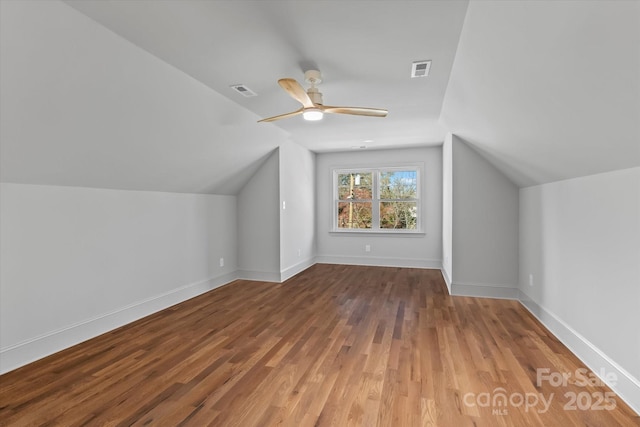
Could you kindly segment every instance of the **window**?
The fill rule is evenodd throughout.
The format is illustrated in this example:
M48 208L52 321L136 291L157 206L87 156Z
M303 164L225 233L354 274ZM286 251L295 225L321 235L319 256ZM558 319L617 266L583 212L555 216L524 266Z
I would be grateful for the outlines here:
M421 228L420 207L420 169L417 165L409 167L393 167L374 169L365 168L359 169L334 169L334 198L333 214L334 222L333 231L341 232L348 231L364 232L368 231L387 232L420 232Z

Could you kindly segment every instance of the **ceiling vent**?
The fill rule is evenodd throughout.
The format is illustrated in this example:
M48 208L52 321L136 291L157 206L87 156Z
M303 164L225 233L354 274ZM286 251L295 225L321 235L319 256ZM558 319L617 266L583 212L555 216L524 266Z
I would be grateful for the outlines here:
M232 85L231 88L245 97L252 97L257 96L257 94L246 86L242 84L238 84L236 85Z
M424 77L428 76L430 70L431 64L431 60L426 60L424 61L419 61L413 62L412 67L411 74L411 78Z

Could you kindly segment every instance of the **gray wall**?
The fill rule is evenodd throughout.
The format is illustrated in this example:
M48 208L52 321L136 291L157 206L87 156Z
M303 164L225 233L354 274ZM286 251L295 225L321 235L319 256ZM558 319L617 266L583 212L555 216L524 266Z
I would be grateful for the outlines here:
M524 303L566 344L593 369L617 373L616 392L640 410L640 313L640 168L633 168L520 189L520 287Z
M204 292L235 278L237 245L236 232L236 198L232 196L201 195L16 184L0 184L0 370L4 372L107 331ZM225 258L225 267L218 266L220 257Z
M279 156L280 174L279 178L280 188L280 264L281 280L285 280L295 274L314 263L315 247L315 154L295 143L287 142L281 145L279 149Z
M313 264L315 255L315 155L307 149L292 142L284 142L265 161L238 194L238 253L239 275L244 278L278 282L285 280Z
M457 294L517 298L518 270L518 221L519 199L518 187L491 164L472 149L462 140L454 135L452 139L452 261L452 293Z
M440 268L442 252L442 152L441 147L387 150L364 150L360 151L317 154L317 181L317 260L321 262L354 264ZM425 163L422 178L423 197L424 227L425 235L360 235L331 233L333 209L332 174L332 167L374 167L400 165L417 162ZM371 251L365 253L365 245L370 245Z
M237 197L237 206L238 218L237 222L239 275L244 278L271 281L280 281L280 226L279 203L280 198L279 185L279 150L275 150L262 165L241 190Z

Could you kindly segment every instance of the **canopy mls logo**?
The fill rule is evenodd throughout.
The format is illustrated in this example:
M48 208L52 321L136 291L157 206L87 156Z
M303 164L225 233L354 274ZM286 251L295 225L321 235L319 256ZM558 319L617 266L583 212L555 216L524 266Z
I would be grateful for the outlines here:
M508 407L514 407L516 408L524 406L526 412L536 409L538 414L547 412L554 398L554 393L551 393L548 399L541 393L535 393L531 392L525 393L513 393L507 394L506 389L500 387L493 390L491 393L487 392L477 394L473 393L468 393L463 396L463 403L468 407L474 407L476 406L485 408L490 407L493 415L508 415ZM543 406L539 407L540 403Z
M499 387L490 392L477 393L466 393L463 397L463 404L468 407L476 407L491 408L493 415L508 415L509 408L517 408L524 407L525 413L535 409L539 413L547 413L555 397L555 393L551 393L547 396L539 392L516 392L508 394L505 388ZM604 368L600 369L598 376L583 367L573 372L553 372L548 368L538 368L536 372L536 387L540 388L546 383L553 388L570 386L579 387L603 387L607 384L615 385L617 381L617 375L611 372L607 373ZM563 394L564 400L563 410L568 411L583 410L612 410L616 408L615 392L607 391L596 391L592 392L584 391L577 392L573 391L568 391Z

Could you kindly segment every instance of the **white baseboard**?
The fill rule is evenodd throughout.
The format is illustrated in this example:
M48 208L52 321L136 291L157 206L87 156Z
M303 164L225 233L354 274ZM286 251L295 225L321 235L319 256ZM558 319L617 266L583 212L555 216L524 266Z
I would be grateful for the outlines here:
M317 263L316 262L316 259L313 257L296 264L281 271L280 277L280 281L283 282L303 271Z
M56 330L8 347L0 349L0 374L5 373L107 332L216 288L237 279L236 271L225 275L186 285L163 294L140 301L99 316Z
M450 295L452 294L451 281L445 268L443 267L440 268L440 269L448 291Z
M281 283L281 274L276 272L270 272L247 270L237 270L237 278L239 279L257 281L272 282Z
M519 296L519 292L518 288L504 285L491 284L473 283L462 283L453 281L450 287L451 289L450 294L456 296L466 296L490 298L507 299L517 300Z
M422 268L425 269L441 269L442 265L442 261L438 259L427 260L423 259L391 258L393 257L374 257L352 256L328 255L320 255L315 258L317 263L335 264L356 265L372 266L391 267Z
M597 375L601 372L608 374L614 373L617 380L613 383L608 383L606 378L601 378L617 395L621 399L636 412L640 414L640 381L611 359L607 355L554 314L538 304L520 290L519 299L522 304L573 353L590 369Z

